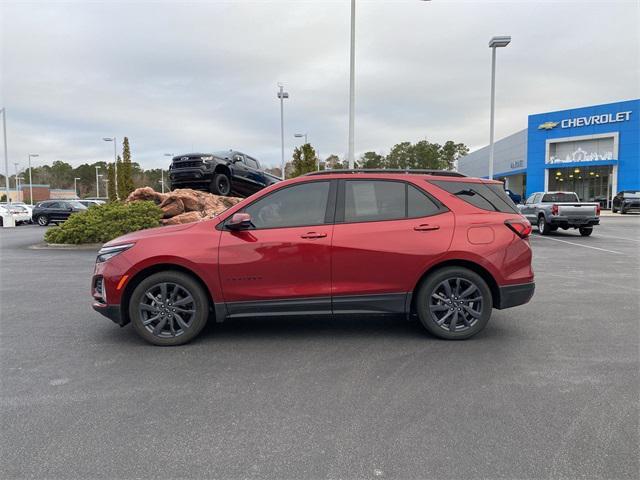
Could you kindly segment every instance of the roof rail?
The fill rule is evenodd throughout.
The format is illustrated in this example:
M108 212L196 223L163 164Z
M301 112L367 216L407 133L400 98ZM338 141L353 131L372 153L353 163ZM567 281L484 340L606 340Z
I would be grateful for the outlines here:
M399 173L410 174L418 174L439 176L462 177L467 177L464 174L453 171L430 169L329 169L331 170L326 170L307 173L306 176L312 176L332 174L356 174L360 173L371 174L395 174Z

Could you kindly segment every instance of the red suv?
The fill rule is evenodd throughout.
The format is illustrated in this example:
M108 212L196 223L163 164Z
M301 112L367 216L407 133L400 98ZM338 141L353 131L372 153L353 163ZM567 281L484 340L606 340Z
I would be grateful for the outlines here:
M453 172L425 171L356 171L322 171L269 186L211 220L135 232L108 242L99 252L92 281L93 308L122 326L130 322L141 337L157 345L183 345L198 335L210 317L219 323L228 318L293 315L374 314L417 315L428 332L445 339L465 339L484 329L494 308L502 309L527 303L534 293L531 250L528 239L532 226L519 212L498 182L466 177Z

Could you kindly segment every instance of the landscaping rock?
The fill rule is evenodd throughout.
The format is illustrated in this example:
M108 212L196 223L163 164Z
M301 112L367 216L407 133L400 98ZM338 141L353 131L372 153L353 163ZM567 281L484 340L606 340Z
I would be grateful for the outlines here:
M192 211L190 212L186 212L175 216L171 218L162 219L162 223L165 225L172 225L189 223L201 221L203 218L200 212Z

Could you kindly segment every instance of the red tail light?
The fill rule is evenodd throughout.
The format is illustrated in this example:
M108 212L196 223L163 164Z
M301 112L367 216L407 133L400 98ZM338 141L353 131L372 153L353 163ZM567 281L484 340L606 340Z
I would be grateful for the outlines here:
M596 215L599 216L601 212L601 206L598 204L596 207Z
M558 215L559 210L558 205L554 204L553 204L551 208L551 214L554 215Z
M511 230L517 235L521 238L526 238L530 236L532 232L532 227L530 223L525 219L518 220L514 219L508 219L503 223Z

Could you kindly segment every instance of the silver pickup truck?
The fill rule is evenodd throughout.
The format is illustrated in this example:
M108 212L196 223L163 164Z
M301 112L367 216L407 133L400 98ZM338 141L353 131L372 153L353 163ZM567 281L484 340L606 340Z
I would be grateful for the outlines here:
M600 207L599 203L588 203L580 202L578 195L573 192L536 192L528 197L524 205L518 205L520 211L533 225L537 225L540 233L545 235L560 228L564 229L577 228L582 236L590 236L594 226L599 224Z

